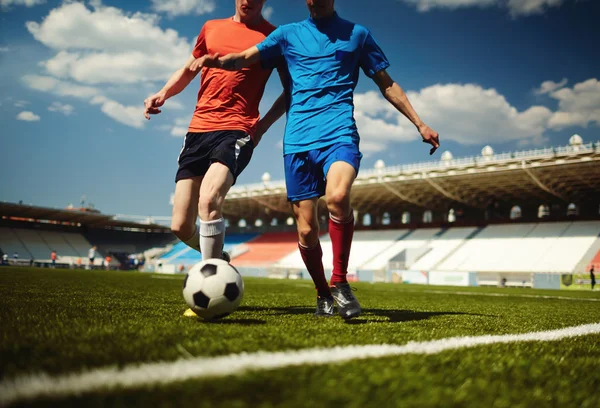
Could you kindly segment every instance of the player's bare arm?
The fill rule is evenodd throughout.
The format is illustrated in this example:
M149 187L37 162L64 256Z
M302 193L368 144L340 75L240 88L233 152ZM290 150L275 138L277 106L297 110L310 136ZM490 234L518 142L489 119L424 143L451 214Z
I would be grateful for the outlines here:
M262 138L262 137L277 120L286 113L287 107L286 95L289 91L288 87L289 81L289 75L286 67L280 66L277 68L279 76L284 91L278 98L264 117L258 122L254 140L256 145Z
M265 116L258 122L256 131L254 137L254 142L257 146L262 137L275 122L285 114L286 110L286 100L285 93L284 91L273 104Z
M232 71L240 70L246 67L248 67L260 61L260 55L258 47L254 46L240 53L232 53L221 57L219 54L207 55L197 59L190 66L189 70L193 72L198 72L202 67L213 68L217 68Z
M423 139L423 142L432 145L430 155L434 153L439 147L439 134L432 129L423 122L415 111L404 91L390 76L385 69L374 74L373 79L379 88L382 94L394 107L411 121L417 128Z
M151 115L157 114L161 113L160 107L164 104L166 100L182 92L196 76L198 72L194 72L188 69L197 59L192 55L187 61L184 67L175 72L162 89L157 93L151 96L144 101L145 109L144 116L149 120Z

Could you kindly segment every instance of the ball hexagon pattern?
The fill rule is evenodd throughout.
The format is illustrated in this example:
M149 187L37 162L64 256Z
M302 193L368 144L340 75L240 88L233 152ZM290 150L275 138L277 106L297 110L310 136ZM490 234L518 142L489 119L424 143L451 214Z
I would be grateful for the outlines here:
M219 259L208 259L192 267L184 280L183 291L184 298L189 307L200 317L206 320L212 320L224 317L232 313L239 305L242 299L244 290L244 284L241 276L235 268L226 261Z

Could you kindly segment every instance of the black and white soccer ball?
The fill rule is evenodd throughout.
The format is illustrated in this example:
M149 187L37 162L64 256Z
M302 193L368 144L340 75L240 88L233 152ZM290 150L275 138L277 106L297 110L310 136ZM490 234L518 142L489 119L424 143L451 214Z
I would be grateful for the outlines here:
M190 269L184 281L183 288L183 295L186 302L191 309L200 317L206 320L213 320L222 318L227 316L236 310L242 300L244 289L244 284L241 276L237 269L226 261L219 259L208 259L197 264Z

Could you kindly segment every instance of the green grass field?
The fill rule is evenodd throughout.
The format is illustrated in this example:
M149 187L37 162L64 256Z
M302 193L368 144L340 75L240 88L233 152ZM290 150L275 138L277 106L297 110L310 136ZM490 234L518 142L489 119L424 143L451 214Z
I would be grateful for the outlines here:
M315 292L309 281L245 279L245 297L237 312L217 324L181 316L186 308L181 292L183 278L126 272L80 271L2 267L0 271L0 312L2 328L0 338L0 378L3 384L24 375L46 373L50 376L87 371L109 366L126 367L139 363L166 362L205 356L225 356L242 352L285 351L319 347L377 344L401 345L459 336L503 335L549 330L600 322L600 292L541 291L526 289L465 288L355 283L364 312L360 318L345 323L341 318L318 319L313 316ZM281 407L452 406L493 407L547 406L600 407L600 333L554 341L487 345L446 351L429 355L414 354L352 361L335 364L310 365L254 371L217 378L189 379L164 385L136 386L57 397L39 397L15 401L14 406L110 406Z

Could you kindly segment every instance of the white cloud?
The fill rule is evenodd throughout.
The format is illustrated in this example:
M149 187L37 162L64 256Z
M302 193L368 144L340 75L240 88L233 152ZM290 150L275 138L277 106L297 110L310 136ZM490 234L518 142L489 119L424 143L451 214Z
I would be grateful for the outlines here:
M512 15L516 16L520 15L524 15L539 14L544 12L546 8L555 7L560 6L564 0L508 0L508 7Z
M548 120L553 113L543 106L534 106L521 112L507 102L505 98L494 89L485 89L477 85L439 84L425 88L418 92L408 92L407 95L415 109L424 121L440 134L441 141L452 140L465 145L473 145L489 143L493 141L498 143L524 139L541 141ZM365 94L357 94L355 115L361 136L361 147L373 151L385 150L387 143L416 140L420 137L415 127L399 113L392 111L391 106L379 93L372 91Z
M103 113L115 120L126 125L137 128L142 128L144 123L143 112L141 106L126 106L107 97L101 94L100 90L96 88L77 85L73 83L46 76L28 75L23 77L24 83L29 87L36 90L50 93L54 95L78 98L87 101L93 105L99 105Z
M173 126L169 126L171 136L176 137L182 137L186 135L188 131L188 126L190 122L190 120L191 119L182 117L183 118L178 118L174 121L174 125Z
M0 8L4 9L7 8L11 6L21 6L32 7L38 5L43 4L47 1L45 0L0 0Z
M495 6L508 8L511 15L516 16L536 14L543 13L547 8L560 6L565 0L401 0L406 3L414 5L419 11L424 12L434 9L454 9L472 7L478 7L482 8Z
M40 121L40 116L37 115L30 111L23 111L18 114L16 118L19 120L24 121L32 122L36 121Z
M476 145L514 141L520 146L537 146L548 142L547 131L559 130L569 126L579 126L600 125L600 80L592 78L568 88L558 86L566 84L566 78L557 84L551 81L544 82L539 88L558 102L558 109L553 111L544 106L535 106L519 111L494 89L485 89L475 84L438 84L423 89L418 92L407 92L408 97L416 111L424 121L440 134L441 141L450 140L466 145ZM419 140L420 136L414 126L391 106L378 92L371 91L355 95L355 116L361 137L361 150L368 152L383 151L391 143L415 140Z
M18 108L23 108L28 105L31 104L27 101L23 100L19 100L14 103L14 106Z
M550 80L548 81L544 81L539 88L535 90L535 93L539 95L546 94L548 94L554 91L563 87L567 84L568 80L564 78L559 82L557 83Z
M52 10L40 23L31 21L26 23L26 27L35 39L58 52L54 57L42 63L49 74L61 78L69 78L85 84L116 84L137 83L167 79L184 64L191 52L192 44L172 29L161 29L158 25L158 15L140 13L130 14L120 9L96 4L93 10L78 2L66 2Z
M269 6L263 8L262 14L265 19L270 20L273 14L274 14L274 10L273 7Z
M484 7L494 5L499 3L499 0L403 0L404 2L415 5L419 11L423 12L428 11L435 8L440 8L453 9L476 6L480 7Z
M593 78L573 85L573 88L564 88L553 91L550 96L559 102L558 111L553 114L549 121L549 127L556 130L559 130L569 126L579 126L586 127L591 124L600 125L600 80Z
M62 102L54 101L48 108L49 111L54 112L58 112L63 114L66 116L73 114L75 108L71 105L67 104L60 103Z
M88 99L100 94L99 88L79 85L47 76L31 75L25 75L22 79L29 88L40 91L52 93L58 96L69 96L79 98Z
M143 108L141 106L125 106L120 103L103 96L98 96L93 98L90 102L93 105L101 105L101 111L113 119L125 125L140 129L144 127L145 119L143 113Z
M163 12L172 17L191 14L200 15L211 13L216 9L216 5L214 0L151 0L152 4L152 9L157 12Z

